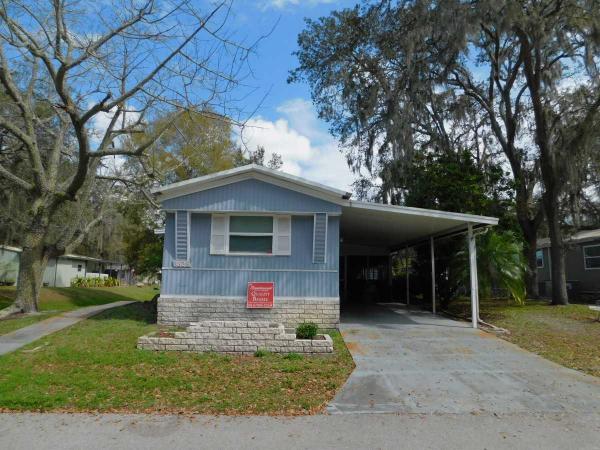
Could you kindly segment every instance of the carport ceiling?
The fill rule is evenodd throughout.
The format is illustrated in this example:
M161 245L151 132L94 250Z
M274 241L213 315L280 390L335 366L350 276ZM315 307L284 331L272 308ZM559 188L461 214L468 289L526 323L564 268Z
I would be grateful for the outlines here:
M498 219L490 217L423 209L354 201L349 200L347 205L342 206L341 225L341 236L344 243L377 246L393 248L408 243L412 243L429 238L429 237L466 229L469 223L474 226L483 225L494 225L498 224Z

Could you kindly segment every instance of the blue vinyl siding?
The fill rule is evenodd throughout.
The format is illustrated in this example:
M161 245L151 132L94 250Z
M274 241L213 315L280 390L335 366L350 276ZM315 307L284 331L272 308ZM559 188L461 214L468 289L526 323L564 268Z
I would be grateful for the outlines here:
M292 212L311 213L318 212L341 213L341 206L324 200L277 186L273 184L257 180L250 179L166 200L162 202L163 209L170 210L238 211L269 212Z
M163 261L163 276L162 293L166 295L200 295L245 296L248 281L274 281L276 285L276 296L337 297L339 288L338 272L339 230L339 216L329 217L327 234L326 263L313 264L313 234L314 216L292 216L292 250L290 256L253 256L209 255L211 214L191 213L190 242L190 255L191 269L172 269L175 253L175 242L174 238L175 214L169 213L166 219Z
M339 297L339 281L337 272L311 272L247 271L243 270L227 271L212 270L200 271L188 269L170 269L164 278L162 286L162 295L234 296L238 297L246 295L247 283L251 281L273 281L275 285L275 297Z

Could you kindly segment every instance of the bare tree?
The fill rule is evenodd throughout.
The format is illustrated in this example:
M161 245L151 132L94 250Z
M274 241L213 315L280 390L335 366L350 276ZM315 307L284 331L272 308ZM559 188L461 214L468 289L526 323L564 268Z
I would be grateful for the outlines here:
M83 213L100 178L111 182L107 159L115 166L130 158L137 158L142 165L149 149L171 123L167 122L142 139L133 140L128 138L144 129L144 124L158 114L168 112L173 119L188 109L228 112L227 93L238 86L251 48L236 42L225 30L230 11L230 2L222 1L203 11L193 0L112 0L108 2L92 2L72 0L0 0L0 85L10 104L0 115L0 131L23 157L19 172L0 164L0 177L26 196L28 206L22 226L22 248L16 301L11 310L36 311L44 269L49 257L62 254L77 245L89 230L102 219L102 208L98 207L93 218Z

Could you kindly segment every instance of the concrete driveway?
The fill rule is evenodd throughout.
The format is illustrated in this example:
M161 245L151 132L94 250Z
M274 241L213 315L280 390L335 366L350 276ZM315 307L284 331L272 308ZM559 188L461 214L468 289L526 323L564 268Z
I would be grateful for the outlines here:
M565 368L526 351L491 334L470 328L468 324L417 310L410 311L400 305L385 305L355 314L342 316L341 331L358 367L327 408L330 414L391 412L432 414L445 413L483 413L502 414L527 413L600 413L600 379Z

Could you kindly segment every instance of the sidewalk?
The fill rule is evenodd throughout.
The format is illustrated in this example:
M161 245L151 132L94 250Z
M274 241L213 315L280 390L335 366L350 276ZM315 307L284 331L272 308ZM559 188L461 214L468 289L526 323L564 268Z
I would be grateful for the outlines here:
M83 320L109 309L122 306L132 303L134 301L119 301L102 305L86 307L64 313L23 328L19 329L7 334L0 336L0 355L4 355L22 347L43 337L68 327Z

